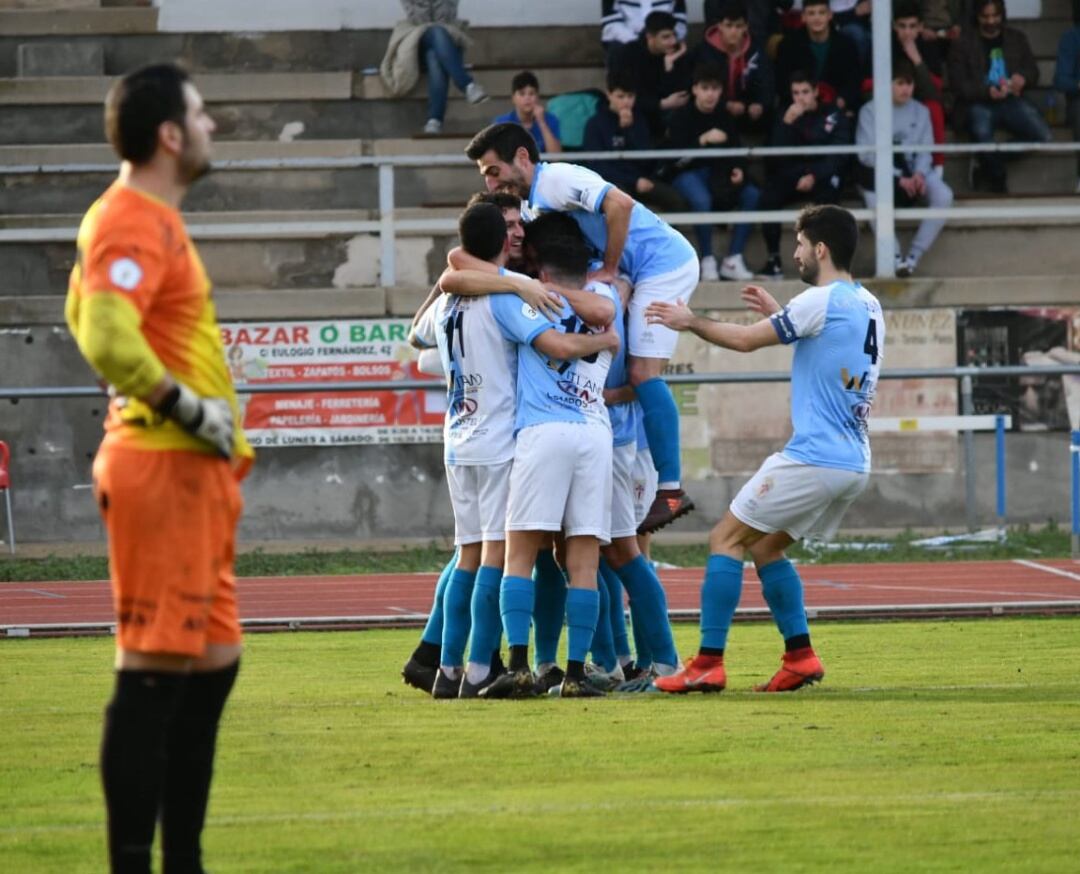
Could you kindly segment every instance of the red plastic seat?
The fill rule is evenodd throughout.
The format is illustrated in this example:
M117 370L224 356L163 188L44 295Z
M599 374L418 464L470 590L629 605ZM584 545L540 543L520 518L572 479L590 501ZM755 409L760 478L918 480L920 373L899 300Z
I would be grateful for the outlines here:
M8 446L4 441L0 441L0 488L4 493L8 532L8 538L10 553L15 554L15 539L11 501L10 462L10 451Z

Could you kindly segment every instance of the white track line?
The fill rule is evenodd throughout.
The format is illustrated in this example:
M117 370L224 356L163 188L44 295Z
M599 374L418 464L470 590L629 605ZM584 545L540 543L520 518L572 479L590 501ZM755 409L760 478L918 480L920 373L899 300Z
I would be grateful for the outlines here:
M1043 565L1033 561L1022 559L1014 559L1013 563L1021 565L1029 568L1064 577L1074 581L1080 582L1080 575L1069 571Z

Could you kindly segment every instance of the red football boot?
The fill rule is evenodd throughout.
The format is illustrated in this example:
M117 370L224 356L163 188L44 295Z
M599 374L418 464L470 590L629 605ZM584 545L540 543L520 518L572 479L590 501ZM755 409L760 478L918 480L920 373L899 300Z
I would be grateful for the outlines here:
M680 694L697 691L702 692L722 692L726 685L726 675L722 656L698 655L688 660L678 672L666 677L657 677L652 684L661 692Z
M766 684L755 686L753 691L762 692L779 692L794 691L806 685L810 685L824 679L825 671L822 663L810 646L784 653L780 670Z

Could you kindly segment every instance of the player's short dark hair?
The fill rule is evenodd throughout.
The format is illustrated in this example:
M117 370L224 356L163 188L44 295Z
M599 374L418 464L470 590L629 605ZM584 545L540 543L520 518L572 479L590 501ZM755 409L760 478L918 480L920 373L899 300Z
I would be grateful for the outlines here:
M521 71L512 78L511 85L511 92L515 93L527 87L531 87L539 92L539 83L537 78L533 72L529 71Z
M490 203L478 203L466 208L459 219L458 227L461 243L466 252L485 261L492 261L503 249L506 238L506 223L499 207Z
M674 16L668 12L660 11L654 11L647 16L645 20L645 32L650 35L655 35L666 30L676 30L677 21Z
M187 108L183 85L191 79L184 69L172 62L145 66L127 74L112 84L105 101L105 126L107 137L119 157L137 165L147 163L157 151L159 125L168 122L173 122L184 128Z
M836 205L826 204L808 206L802 210L796 221L795 228L796 233L802 233L811 244L822 243L828 248L833 265L840 271L850 271L858 241L858 229L856 221L849 211Z
M518 149L523 147L527 150L529 158L534 164L539 162L539 152L533 137L524 127L514 122L502 122L489 125L476 134L467 146L465 152L468 158L473 161L479 160L486 152L494 150L500 161L512 162Z
M809 7L814 6L830 6L829 0L804 0L803 5L804 10Z
M475 205L479 203L486 203L496 205L500 210L513 209L520 211L521 207L521 198L509 191L497 190L492 192L487 191L474 193L469 199L466 205L467 208Z
M922 19L921 3L917 0L896 0L893 10L892 20L895 21L900 19L911 18Z
M904 55L897 54L892 60L892 81L899 80L905 82L915 82L915 67L911 59Z
M807 83L814 87L818 84L816 77L811 73L806 70L799 69L792 72L789 77L789 90L791 84L800 83Z
M555 278L568 284L582 284L592 257L592 251L575 220L565 213L549 211L525 226L525 245L535 259L538 267L547 270Z
M746 4L740 0L726 0L721 6L715 16L714 21L729 21L748 20L748 14Z
M617 67L608 70L606 77L606 89L608 93L620 90L628 94L637 94L637 77L631 69L623 67Z
M706 61L698 64L694 67L692 78L692 83L695 84L707 83L716 84L723 88L724 84L724 75L718 64Z

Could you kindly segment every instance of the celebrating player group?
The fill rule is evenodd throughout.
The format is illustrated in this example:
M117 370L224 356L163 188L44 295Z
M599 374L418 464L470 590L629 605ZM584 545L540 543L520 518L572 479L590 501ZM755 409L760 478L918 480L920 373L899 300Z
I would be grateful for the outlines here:
M473 196L459 221L460 246L415 318L411 335L423 368L446 377L445 463L455 522L455 554L440 577L429 622L403 670L404 681L438 698L596 697L610 692L678 693L723 690L725 641L741 594L744 554L750 553L784 644L781 669L758 691L789 691L824 678L824 667L811 645L799 576L783 551L799 538L831 536L845 511L866 486L870 462L868 423L884 346L884 323L878 301L850 277L858 230L851 214L837 206L808 207L797 222L795 262L809 288L782 307L763 287L746 286L742 299L765 318L748 327L696 317L688 307L700 270L690 243L650 211L588 169L568 163L542 163L531 135L515 123L499 123L480 131L465 150L485 180L487 192ZM701 603L701 644L698 654L681 666L672 639L664 590L646 554L648 535L694 509L681 484L678 410L661 373L685 329L723 348L746 352L771 344L795 344L792 384L793 438L745 484L712 534ZM568 640L565 669L555 659L564 624ZM625 623L624 598L629 601L633 646ZM509 645L509 665L499 656L503 636Z

